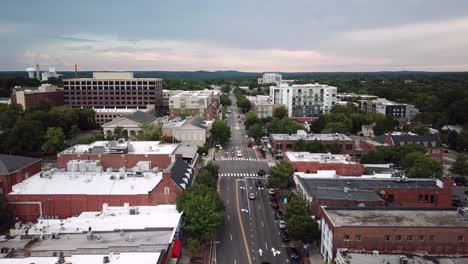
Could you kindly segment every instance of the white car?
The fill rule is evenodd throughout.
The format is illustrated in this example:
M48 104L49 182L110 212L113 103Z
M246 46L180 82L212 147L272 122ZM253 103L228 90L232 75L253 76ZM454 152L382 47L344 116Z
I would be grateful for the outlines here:
M242 157L242 153L239 149L237 152L237 157Z
M269 187L268 192L270 195L274 195L275 193L274 189L270 188Z
M280 229L286 229L286 224L284 220L279 220L278 223Z

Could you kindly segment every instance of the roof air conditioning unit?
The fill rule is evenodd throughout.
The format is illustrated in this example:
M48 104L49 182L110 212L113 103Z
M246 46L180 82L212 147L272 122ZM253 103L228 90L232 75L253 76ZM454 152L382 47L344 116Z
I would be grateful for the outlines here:
M375 256L379 256L379 251L375 250L373 252L372 250L372 255Z

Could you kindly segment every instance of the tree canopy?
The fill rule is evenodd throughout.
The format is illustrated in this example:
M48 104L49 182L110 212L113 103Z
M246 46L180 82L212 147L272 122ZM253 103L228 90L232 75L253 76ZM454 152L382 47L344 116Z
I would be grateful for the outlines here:
M305 200L300 197L296 195L292 195L290 198L286 208L285 220L288 228L289 233L293 239L302 241L305 243L310 243L319 239L320 233L318 225L316 221L311 218L307 205Z
M224 144L229 140L231 136L231 132L230 128L225 121L221 120L217 120L213 122L211 130L210 130L212 138L216 144Z
M45 137L45 141L42 146L41 149L44 153L51 154L55 154L64 149L64 146L65 136L63 132L62 128L56 127L50 127L49 129L48 127Z
M463 153L458 153L460 154L457 154L455 162L452 165L450 169L451 172L454 173L465 176L468 176L468 155L467 155Z
M292 177L294 173L294 169L292 165L288 162L283 160L271 167L269 173L267 181L268 181L268 186L272 187L273 188L283 188L283 189L287 188L291 185L292 181Z
M147 123L145 123L140 126L141 130L138 132L136 138L140 141L159 141L161 138L161 129L160 127L153 124Z

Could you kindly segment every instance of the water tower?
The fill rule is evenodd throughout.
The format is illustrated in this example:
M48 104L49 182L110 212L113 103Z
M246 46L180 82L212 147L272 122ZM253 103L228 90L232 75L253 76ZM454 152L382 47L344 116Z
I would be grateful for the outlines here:
M32 79L36 78L35 77L35 75L36 69L34 68L27 68L26 71L28 73L28 77Z

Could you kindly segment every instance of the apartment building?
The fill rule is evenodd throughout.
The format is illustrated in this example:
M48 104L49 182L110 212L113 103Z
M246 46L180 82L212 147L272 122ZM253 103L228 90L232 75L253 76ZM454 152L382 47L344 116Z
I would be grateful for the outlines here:
M282 76L281 74L273 73L267 73L263 74L263 77L258 79L258 84L268 84L273 83L280 84L282 80Z
M169 116L172 118L179 116L183 113L186 113L192 116L199 116L207 120L211 120L217 118L220 108L220 91L214 90L206 90L190 91L185 91L181 93L171 96L169 100Z
M309 117L317 117L322 114L329 113L334 105L336 104L336 100L337 88L335 87L316 83L314 84L294 84L290 85L284 82L270 88L270 97L274 104L281 104L286 106L288 110L288 116L292 118Z
M357 102L360 109L365 112L375 112L380 113L387 116L391 116L398 119L411 120L420 112L414 105L409 104L399 103L382 98L378 98L374 100L358 100Z
M258 118L263 118L272 117L274 112L276 108L283 107L285 107L285 105L278 104L274 104L270 98L270 96L260 95L256 95L258 96L246 96L246 98L250 101L252 106L252 110L256 113Z
M92 78L78 78L66 79L63 81L64 85L64 99L65 105L73 107L111 108L123 109L125 108L142 109L153 108L159 111L163 104L162 79L158 78L135 78L133 73L129 72L94 72Z

